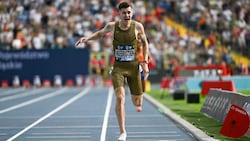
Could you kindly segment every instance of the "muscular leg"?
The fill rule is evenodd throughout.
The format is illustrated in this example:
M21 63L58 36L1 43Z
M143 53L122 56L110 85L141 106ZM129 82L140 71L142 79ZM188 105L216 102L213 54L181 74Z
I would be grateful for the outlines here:
M125 126L125 110L124 106L125 102L125 91L123 87L120 87L115 89L116 97L116 106L115 111L116 109L116 114L120 130L121 135L122 133L126 133Z
M143 86L142 81L144 81L141 77L140 75L136 75L136 76L130 78L132 79L128 79L128 82L130 89L132 102L136 108L137 112L141 112L142 111L143 95Z

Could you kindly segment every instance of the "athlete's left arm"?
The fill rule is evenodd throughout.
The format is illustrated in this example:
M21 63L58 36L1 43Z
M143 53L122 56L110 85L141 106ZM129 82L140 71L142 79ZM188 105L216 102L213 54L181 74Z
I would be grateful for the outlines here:
M137 23L137 29L139 34L140 32L141 38L141 39L143 46L143 54L145 62L146 63L150 62L149 61L149 50L147 38L145 33L143 25L141 23Z
M138 27L137 29L141 39L143 47L143 54L145 62L143 63L141 63L142 68L143 70L144 76L144 80L147 80L149 73L148 63L149 61L149 51L147 38L145 33L143 25L140 23L138 23Z

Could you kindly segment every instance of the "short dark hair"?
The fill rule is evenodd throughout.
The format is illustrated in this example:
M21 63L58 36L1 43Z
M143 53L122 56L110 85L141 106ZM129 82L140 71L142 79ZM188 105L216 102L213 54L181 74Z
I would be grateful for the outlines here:
M118 7L119 11L120 10L124 8L132 7L129 3L124 1L125 2L121 2Z

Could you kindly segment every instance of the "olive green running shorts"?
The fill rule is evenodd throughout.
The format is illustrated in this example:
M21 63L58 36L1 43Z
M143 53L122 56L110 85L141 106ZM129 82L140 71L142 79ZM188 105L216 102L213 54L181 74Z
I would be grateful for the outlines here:
M125 81L127 77L127 81L131 94L134 95L141 95L143 94L142 89L141 79L139 71L139 64L137 61L133 61L131 62L116 62L114 63L114 67L112 73L112 81L114 89L125 86Z

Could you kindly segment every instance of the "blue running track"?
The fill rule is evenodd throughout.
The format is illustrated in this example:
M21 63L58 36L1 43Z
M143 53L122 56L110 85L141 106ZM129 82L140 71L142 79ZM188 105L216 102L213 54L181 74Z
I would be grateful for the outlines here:
M71 87L49 88L0 88L0 141L8 140L9 141L48 141L115 141L119 135L119 130L115 114L115 96L112 87L106 87L102 86L92 87L85 86L83 87ZM142 112L138 113L135 110L130 98L130 94L126 94L126 102L125 106L126 110L126 127L128 136L126 141L197 141L191 134L167 117L159 112L155 106L145 99Z

